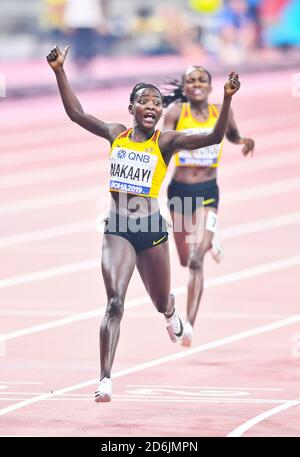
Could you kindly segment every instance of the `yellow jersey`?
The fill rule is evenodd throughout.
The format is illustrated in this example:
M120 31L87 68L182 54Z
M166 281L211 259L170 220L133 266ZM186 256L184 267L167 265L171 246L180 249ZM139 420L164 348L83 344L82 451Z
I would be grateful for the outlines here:
M197 149L192 151L190 150L181 150L175 154L175 165L178 166L207 167L218 167L219 162L222 150L222 143ZM209 114L208 119L202 122L195 119L192 115L189 103L183 103L180 116L175 130L180 130L190 134L200 133L206 135L212 132L219 114L218 110L215 105L209 104Z
M160 131L156 130L150 139L144 142L135 142L130 140L130 136L132 128L121 133L115 140L112 145L110 155L110 192L121 192L153 198L157 198L159 193L160 188L166 173L167 167L158 145L158 139L160 135Z

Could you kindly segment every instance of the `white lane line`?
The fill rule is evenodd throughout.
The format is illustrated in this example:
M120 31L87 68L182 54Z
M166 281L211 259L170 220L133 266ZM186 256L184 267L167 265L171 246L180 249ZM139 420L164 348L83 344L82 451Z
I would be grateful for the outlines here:
M94 258L92 259L87 259L83 261L63 265L58 267L54 267L49 269L37 271L22 275L4 279L0 280L0 289L17 285L29 283L51 278L63 275L81 271L90 270L96 268L100 268L100 258Z
M252 234L268 230L296 224L300 222L300 212L294 212L290 213L284 214L277 217L268 218L257 220L253 222L249 222L244 224L239 224L231 227L225 228L221 228L221 237L225 239L233 238L239 236L247 234Z
M23 336L31 334L66 325L85 320L95 317L100 317L104 312L106 308L97 308L97 309L75 314L74 315L51 321L44 324L41 324L19 330L15 331L5 334L0 335L0 343ZM150 302L150 298L148 296L138 297L139 298L131 299L126 301L125 308L128 309L146 304Z
M282 152L270 155L267 154L261 157L249 160L248 159L246 164L245 160L237 160L228 164L227 163L225 168L221 168L219 173L219 177L225 177L234 175L239 174L237 175L245 174L247 175L259 171L263 173L267 170L272 170L274 169L298 165L300 162L299 148L294 148L285 153L284 157L285 163L283 164L282 156Z
M103 167L103 163L99 156L98 160L91 160L87 162L77 164L63 163L59 166L55 166L34 170L25 170L21 172L8 174L1 176L0 184L0 188L12 188L20 186L29 185L67 179L95 176L101 176L106 169L108 173L108 167ZM256 158L253 160L248 160L247 163L243 160L238 160L220 171L220 176L231 176L237 174L248 174L259 171L264 171L267 169L283 168L282 157L282 152ZM284 158L286 166L293 166L300 163L300 157L298 149L294 148L286 152Z
M298 177L279 181L274 181L270 183L255 186L250 188L240 189L233 191L224 193L222 199L227 204L239 202L243 202L251 200L255 198L260 198L267 197L292 191L300 189L300 180Z
M96 151L97 150L97 140L93 135L89 135L86 131L85 133L77 129L67 132L55 132L55 137L50 137L44 134L40 135L38 131L33 134L27 136L26 134L19 135L11 134L8 138L9 141L5 141L3 137L2 146L3 155L8 156L10 153L18 155L20 151L24 154L35 150L37 161L39 153L43 153L44 149L49 150L51 148L55 150L60 149L62 158L66 158L65 147L71 147L76 148L80 144L82 147L82 151L85 151L91 147ZM104 143L104 139L100 141ZM51 157L49 157L50 161ZM99 139L98 144L99 145Z
M101 197L108 200L108 193L106 188L100 187L96 187L86 188L86 190L62 192L57 194L53 194L41 197L12 202L1 205L0 214L9 214L26 211L45 208L53 206L57 206L89 200L94 200ZM252 200L254 198L261 198L285 193L300 189L300 182L299 178L291 178L284 180L276 181L261 185L257 185L252 187L223 193L222 200L227 204Z
M254 426L268 418L285 410L291 407L298 406L300 405L300 399L294 399L296 400L292 400L288 401L282 405L278 406L259 415L246 422L240 426L235 429L226 436L230 437L239 437L241 436L247 431Z
M283 128L283 130L292 129L296 126L297 122L295 122L295 113L290 112L288 113L281 113L275 114L274 112L274 117L260 116L245 117L238 116L239 120L239 125L241 121L243 125L243 132L247 132L246 136L258 135L258 134L262 133L262 134L266 133L266 128L268 129L271 125L272 130ZM256 140L256 136L254 137Z
M174 361L179 360L198 353L203 352L230 344L239 341L255 336L271 332L278 329L300 322L300 315L296 315L283 320L273 322L269 324L257 327L210 342L203 345L162 357L115 372L112 377L114 379L138 372ZM98 379L97 378L74 385L70 386L48 393L42 394L7 407L0 410L0 416L4 415L40 401L44 400L83 388L97 383Z
M25 385L41 385L45 383L43 382L29 382L25 381L27 382L19 381L4 381L0 380L0 384L8 384Z
M205 281L205 288L214 287L223 284L227 284L257 276L271 272L291 267L300 264L300 256L296 256L265 264L258 265L254 267L218 277L209 279ZM31 327L0 335L0 343L14 338L54 328L98 316L104 312L104 308L102 308L78 314ZM150 299L147 295L133 299L127 300L125 304L126 309L145 304L150 302ZM172 289L176 295L186 294L186 285Z
M71 224L67 224L50 227L50 228L21 233L1 238L0 241L0 248L14 246L21 244L50 239L56 238L67 235L82 233L88 231L96 231L96 219L89 219L84 221L75 222Z
M82 140L78 146L78 140L74 140L74 144L63 144L59 146L63 149L59 149L57 145L47 146L43 146L36 152L30 153L29 151L25 153L21 152L16 153L12 152L4 153L0 155L0 169L15 165L22 165L38 163L51 162L57 160L66 160L78 157L85 157L85 161L88 157L101 158L101 149L99 155L99 148L95 148L85 144ZM108 150L104 146L103 150Z
M260 320L264 319L268 320L273 319L281 319L289 317L290 313L268 313L264 314L252 313L239 313L228 311L223 313L209 312L202 312L201 316L206 319L223 320L232 320L234 319L238 320L242 319L251 320ZM34 317L65 317L77 315L79 310L54 310L48 309L42 310L38 309L26 310L12 309L11 308L4 310L0 310L0 317L23 317L27 318ZM139 319L149 318L153 317L153 311L127 311L126 316L128 316Z
M201 315L202 318L211 319L231 320L235 319L240 320L240 319L253 320L260 320L264 319L268 320L273 319L282 319L290 316L290 313L266 313L261 314L257 313L253 314L247 313L240 313L232 312L228 309L226 312L202 312ZM131 317L140 319L151 318L153 315L153 310L147 311L128 311L125 315ZM4 316L10 316L10 310L7 310L7 312L4 312ZM15 311L13 309L11 312L13 317L15 315ZM39 316L39 311L37 311L37 316ZM34 314L34 309L31 313ZM3 315L0 311L0 316Z
M227 284L235 282L243 279L247 279L258 276L262 274L278 271L283 269L292 267L296 266L300 264L300 256L295 256L264 264L258 265L254 267L239 271L219 277L208 279L205 283L205 288L212 287L222 284ZM176 288L175 291L177 293L186 293L186 284L185 286Z
M166 396L159 396L152 395L148 397L130 394L128 395L114 395L114 399L124 401L127 399L127 401L133 400L140 401L154 401L169 402L167 401L176 402L183 402L190 403L188 402L211 403L246 404L282 404L284 400L270 399L261 399L257 398L249 399L241 398L237 399L233 398L220 397L216 398L212 397L201 397L195 396L190 397ZM63 398L62 399L70 400L73 398ZM89 398L84 399L91 401L90 395ZM78 400L80 399L75 397L74 400ZM54 396L54 400L58 398Z
M96 268L100 268L100 258L94 258L76 262L70 263L44 270L34 271L26 274L0 279L0 289L14 286L24 284L36 282L47 279L76 272L90 270ZM298 265L300 261L300 255L283 259L244 270L231 274L223 276L225 282L230 282L228 278L235 277L242 279L248 277L254 276L258 274ZM214 279L209 279L205 284L209 284ZM218 282L220 279L216 278Z
M101 189L101 185L96 187L87 188L84 190L76 190L47 195L45 196L22 200L17 201L4 204L1 203L0 214L9 214L40 209L51 207L55 207L73 203L81 202L89 200L95 200L100 197L104 195L104 190ZM108 197L107 192L106 195Z
M255 134L254 139L256 143L255 151L264 151L270 149L272 151L280 147L286 151L294 147L299 144L300 136L299 128L295 127L293 128L285 129L285 133L280 129L277 131ZM232 156L236 155L235 145L231 145L225 152L227 156ZM256 154L256 152L253 153Z
M127 387L144 387L148 389L149 388L169 388L174 389L172 388L185 389L215 389L216 391L220 390L224 392L225 391L238 390L269 391L282 391L285 389L279 388L264 388L258 387L258 388L242 386L236 387L231 386L231 387L208 386L202 385L197 386L195 385L191 386L175 385L166 385L136 384L128 384Z
M1 176L0 184L0 188L4 189L27 185L33 185L33 184L49 182L57 180L63 180L74 178L80 178L90 176L96 176L100 177L104 170L100 160L96 160L85 163L73 164L62 164L61 166L49 167L32 171L10 174L5 173L5 176Z
M252 398L254 399L249 399L241 398L237 399L233 398L219 397L218 398L206 396L202 397L194 396L189 397L169 396L151 395L149 397L131 394L126 395L114 394L114 400L131 402L131 400L135 401L162 402L175 402L198 403L216 403L239 404L256 404L254 405L263 404L281 404L287 400ZM87 394L83 395L69 394L64 394L64 396L52 396L52 398L48 398L43 401L87 401L91 402L91 395ZM22 393L14 395L14 397L18 397L13 400L26 401L26 397L34 395L42 395L38 393L33 392L29 393ZM3 393L3 396L0 396L0 401L12 401L12 396L5 397Z
M16 132L21 133L22 137L27 134L30 140L34 134L39 133L43 139L50 133L53 134L53 128L55 128L55 132L63 132L63 138L66 138L66 131L70 130L73 136L79 132L78 127L68 123L65 117L61 117L61 121L51 121L51 126L49 126L49 119L47 120L47 124L43 123L23 124L19 126L13 126L13 130L8 126L4 126L1 135L5 140L5 136L11 139ZM238 116L239 120L243 125L243 131L247 131L251 126L251 131L255 132L258 130L264 133L266 126L272 126L273 130L279 128L285 130L294 127L290 125L295 122L295 113L291 112L287 113L278 113L274 112L272 116L261 116L254 114L250 117L248 112L246 116L240 115ZM74 139L77 140L76 136Z
M100 145L100 150L105 151L107 156L109 149L108 143L102 139L96 140L95 137L85 134L81 135L79 129L77 132L71 131L66 134L66 125L64 131L53 143L44 134L40 137L29 135L30 142L26 144L26 137L24 140L24 135L15 141L6 142L2 144L3 151L0 156L0 169L2 167L14 165L39 163L53 160L53 158L62 160L71 157L81 156L87 151L97 157L101 158L101 153L99 156L99 143ZM299 131L298 127L288 125L283 128L280 124L280 129L276 130L273 126L273 131L265 131L263 127L257 131L253 123L255 120L248 119L244 123L244 131L249 130L248 136L254 136L257 151L267 148L276 148L281 147L287 150L292 146L296 144L299 137ZM225 150L226 155L236 155L237 146L226 141ZM15 152L14 148L17 149L23 148L23 152ZM267 119L259 127L267 125ZM14 138L13 134L9 133L8 138ZM29 151L24 155L24 149ZM61 138L61 142L57 141ZM272 126L274 124L272 119Z
M153 395L151 391L160 391L163 395L167 392L176 390L177 389L184 389L185 394L191 395L221 397L239 397L242 395L250 395L253 393L247 391L253 391L255 394L257 391L268 392L281 392L285 390L281 388L268 388L238 387L201 386L164 385L138 384L127 384L126 389L131 389L125 391L135 395L143 395L149 391L151 395ZM43 394L40 392L3 392L3 395L9 394L10 395L23 395L27 396L33 393L37 395ZM85 397L90 398L90 394L80 394L70 393L68 394L63 394L67 397ZM6 384L45 384L43 383L26 383L10 382ZM282 403L290 400L287 399L277 399L275 400ZM139 388L133 392L132 388ZM140 389L142 389L143 393L140 393ZM189 390L196 391L190 393Z
M61 266L29 273L27 274L6 278L0 280L0 289L30 283L36 282L47 279L76 272L89 270L97 268L100 268L100 258L95 258L93 259L87 259L83 261L67 264ZM220 277L208 279L205 283L206 287L210 287L216 280L216 285L222 280L222 284L231 282L237 279L243 279L265 273L295 266L300 263L300 256L294 256L260 265L233 273ZM182 288L176 288L177 292Z
M61 310L62 309L57 310L53 310L49 309L49 310L34 309L22 310L9 308L9 309L4 310L0 310L0 316L5 317L26 317L24 318L31 317L64 317L76 314L77 311ZM40 302L40 306L44 306L41 304ZM279 316L282 317L284 316Z
M0 333L0 358L2 358L6 357L6 340L4 339L2 339L2 335Z

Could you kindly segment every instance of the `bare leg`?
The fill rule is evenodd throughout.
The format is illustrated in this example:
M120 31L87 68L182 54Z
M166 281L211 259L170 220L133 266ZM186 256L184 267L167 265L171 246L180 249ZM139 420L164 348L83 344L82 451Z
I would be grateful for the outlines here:
M188 236L188 232L185 229L184 220L184 216L179 213L177 213L170 211L173 223L173 227L179 226L181 230L176 231L174 230L173 232L177 251L181 265L185 267L188 266L188 263L190 255L191 245L186 242L186 236Z
M137 260L136 264L142 280L153 303L157 310L162 313L172 314L174 306L170 297L170 267L169 250L168 241L155 247L143 250L137 253Z
M124 301L129 282L135 267L136 259L135 251L132 245L122 237L113 235L104 235L102 251L102 272L106 289L107 297L107 307L100 328L100 367L101 365L100 380L104 377L110 378L111 371L120 334L120 324L124 310Z
M184 219L188 218L188 216L182 216L182 231L174 232L174 236L177 250L180 260L182 266L189 266L189 276L187 296L187 322L193 327L195 322L199 306L203 291L203 262L205 254L211 247L213 233L205 228L206 224L208 211L217 212L214 208L201 208L194 213L192 218L190 215L190 222L195 223L196 220L201 220L201 226L203 222L203 237L195 242L187 242L191 232L187 231L188 224L184 223ZM172 219L174 220L174 213L171 212ZM198 225L196 232L201 229ZM202 217L204 217L204 221L200 216L200 212ZM178 218L179 214L176 214L176 218Z
M162 244L153 248L141 251L137 255L137 267L143 282L150 296L153 303L158 311L164 314L167 324L167 329L170 337L173 342L181 339L183 334L183 324L179 315L175 308L175 298L170 292L170 263L168 241Z
M190 255L188 264L189 268L188 296L187 299L187 320L193 328L195 322L199 307L200 302L203 292L204 275L203 270L203 266L204 256L211 247L213 232L205 228L204 231L203 237L200 243L191 245ZM213 208L204 208L204 228L206 225L208 211L217 211Z

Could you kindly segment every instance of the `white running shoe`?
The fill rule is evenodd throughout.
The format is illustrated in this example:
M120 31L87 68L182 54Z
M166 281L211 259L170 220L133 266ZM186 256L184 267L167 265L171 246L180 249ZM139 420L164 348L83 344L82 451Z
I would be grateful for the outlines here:
M184 327L180 316L174 307L174 311L171 317L165 317L167 324L167 330L169 334L171 341L175 343L176 342L182 339Z
M111 378L107 378L105 377L99 382L97 390L95 391L95 395L94 400L97 402L109 402L111 401L112 393L112 383Z
M215 263L220 263L224 258L224 253L223 248L221 243L220 234L218 230L214 233L212 240L212 247L210 250L210 251L212 258L217 262Z
M189 347L191 346L193 335L193 329L192 325L188 322L186 322L184 326L184 330L182 340L181 342L182 346Z

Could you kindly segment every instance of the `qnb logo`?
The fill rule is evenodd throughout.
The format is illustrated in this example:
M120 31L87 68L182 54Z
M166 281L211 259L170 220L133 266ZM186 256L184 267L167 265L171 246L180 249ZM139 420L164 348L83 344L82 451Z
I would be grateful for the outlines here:
M294 343L292 347L292 356L296 358L299 358L300 356L300 333L295 333L297 334L293 334L291 340L292 338L292 342Z
M0 97L6 97L6 80L5 75L0 73Z
M137 162L145 164L150 163L151 158L151 154L146 154L143 152L128 151L128 150L121 148L117 150L116 155L119 160L125 160L125 159L133 162Z
M120 159L125 159L127 154L126 152L127 151L123 149L119 149L117 152L117 158Z
M150 156L146 154L142 153L134 152L130 152L128 155L129 160L134 161L145 163L149 163L150 161Z
M292 76L292 84L291 93L293 97L298 98L300 97L300 73L294 73Z

